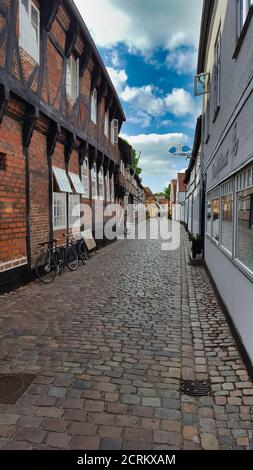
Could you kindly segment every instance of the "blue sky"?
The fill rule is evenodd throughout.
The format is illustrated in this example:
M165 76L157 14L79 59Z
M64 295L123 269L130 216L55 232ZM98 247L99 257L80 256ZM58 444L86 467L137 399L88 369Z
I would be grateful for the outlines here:
M127 119L121 130L122 136L127 139L136 150L142 152L140 165L143 169L142 179L145 186L149 186L154 192L162 191L179 170L185 170L188 164L186 159L171 158L168 151L172 145L188 143L191 147L197 117L200 113L200 103L193 95L193 79L196 68L197 52L202 6L202 0L126 0L75 0L108 69L110 75L121 100Z

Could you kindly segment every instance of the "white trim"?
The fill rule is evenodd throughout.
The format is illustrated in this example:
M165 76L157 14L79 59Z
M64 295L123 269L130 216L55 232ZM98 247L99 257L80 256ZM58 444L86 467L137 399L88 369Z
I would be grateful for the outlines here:
M20 47L26 51L39 65L40 61L40 12L36 5L30 0L27 0L28 8L28 12L24 14L22 13L24 9L22 5L22 0L19 0L19 43ZM32 8L35 10L38 16L38 26L32 20ZM35 43L33 40L32 29L36 27L37 35L37 39ZM36 53L31 45L36 44Z

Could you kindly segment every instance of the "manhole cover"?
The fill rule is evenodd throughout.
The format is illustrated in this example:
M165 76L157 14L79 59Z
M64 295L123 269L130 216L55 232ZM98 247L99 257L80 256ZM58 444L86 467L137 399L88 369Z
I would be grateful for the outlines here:
M35 377L34 375L20 374L15 375L0 375L0 404L15 404L17 401L23 394L33 381Z
M208 381L203 382L199 381L182 380L181 389L182 393L186 395L193 396L201 397L202 396L208 396L210 392L210 386Z

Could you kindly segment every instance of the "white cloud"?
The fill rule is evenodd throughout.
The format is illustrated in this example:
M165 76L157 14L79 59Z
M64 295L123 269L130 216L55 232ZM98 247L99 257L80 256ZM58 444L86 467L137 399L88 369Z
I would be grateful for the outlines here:
M128 77L125 70L124 69L120 70L115 69L111 67L107 67L107 70L113 83L116 90L119 95L121 95L122 92L127 83Z
M127 115L127 122L130 123L139 125L141 128L145 128L150 126L151 125L152 117L146 113L141 111L137 111L135 115Z
M168 111L174 115L178 117L184 116L188 114L195 114L196 110L196 103L193 98L191 94L187 91L181 88L179 89L174 88L171 94L168 94L165 98L165 103Z
M136 50L142 53L146 51L153 50L158 47L173 49L185 44L197 46L202 5L202 0L127 0L127 2L120 0L74 0L78 7L97 44L103 47L110 47L122 43L126 44L129 50Z
M165 176L169 180L175 176L177 172L174 160L169 156L169 149L174 145L188 143L188 137L182 133L169 133L167 134L143 134L132 136L126 134L122 134L122 137L126 139L136 150L138 152L142 152L140 164L143 170L143 182L145 186L145 177L154 176Z
M122 100L128 103L132 103L138 109L144 111L153 116L159 116L163 114L164 106L164 100L160 97L156 96L155 92L155 88L152 84L140 87L132 87L126 86L125 90L120 95Z
M159 126L160 127L168 127L173 124L173 121L172 120L168 120L167 119L160 121Z
M166 59L166 63L169 69L172 69L176 71L179 75L183 74L194 73L196 69L197 65L197 50L191 48L187 50L183 50L179 48L173 51L170 51Z

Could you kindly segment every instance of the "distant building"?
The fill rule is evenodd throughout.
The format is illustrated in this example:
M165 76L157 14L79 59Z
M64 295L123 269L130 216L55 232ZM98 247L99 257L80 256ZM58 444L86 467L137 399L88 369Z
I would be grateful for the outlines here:
M172 180L171 183L171 209L172 219L177 221L181 221L184 222L184 209L185 203L186 187L184 182L185 178L185 174L183 173L178 173L177 175L177 179Z
M160 206L155 195L153 193L149 187L145 187L144 189L145 199L145 204L147 216L147 218L156 218L158 215L160 208Z

